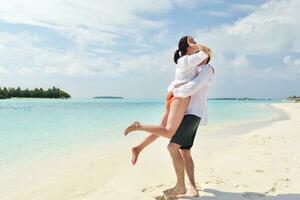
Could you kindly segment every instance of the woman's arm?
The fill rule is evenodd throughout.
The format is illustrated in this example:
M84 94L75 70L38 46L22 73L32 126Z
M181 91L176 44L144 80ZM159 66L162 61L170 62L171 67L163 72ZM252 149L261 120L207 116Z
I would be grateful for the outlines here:
M190 55L187 56L184 61L185 62L184 65L186 68L191 68L203 65L204 64L208 64L211 58L212 53L210 48L207 47L203 45L197 44L189 44L194 46L194 48L198 49L197 52L197 53Z
M196 53L191 55L187 55L184 61L185 62L184 64L185 68L188 68L195 67L200 63L204 61L204 60L208 58L209 55L204 52L205 51L199 50L200 51Z
M199 49L199 51L202 51L208 55L212 54L211 53L211 49L203 45L197 44L197 45Z
M199 51L201 50L208 55L208 57L200 63L196 66L198 66L205 65L203 64L208 64L210 62L212 54L211 49L203 45L198 44Z

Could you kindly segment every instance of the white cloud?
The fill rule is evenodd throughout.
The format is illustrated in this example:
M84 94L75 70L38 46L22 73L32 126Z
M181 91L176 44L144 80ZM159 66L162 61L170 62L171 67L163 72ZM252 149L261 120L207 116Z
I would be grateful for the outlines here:
M49 49L44 49L35 47L34 44L40 40L39 37L32 35L27 32L23 32L16 34L11 34L3 32L0 32L0 73L4 74L9 72L19 74L31 74L36 73L41 74L45 74L76 75L91 75L95 73L103 74L118 75L117 72L110 68L113 63L102 57L94 57L90 56L84 51L77 50L65 52L60 52Z
M169 68L173 65L171 50L160 52L158 54L135 56L121 55L102 49L95 49L89 53L84 50L77 49L65 51L56 51L49 49L38 48L33 45L38 41L43 40L38 37L27 32L23 32L16 34L11 34L0 31L0 74L4 75L9 73L14 74L46 74L55 75L78 76L91 76L95 75L108 76L122 76L129 72L157 73ZM100 52L104 56L98 56ZM108 52L109 56L105 56Z
M225 11L201 11L200 14L203 14L212 16L216 17L220 17L225 18L230 17L233 15L229 12Z
M242 68L243 69L247 68L248 67L249 67L250 63L249 59L246 56L242 55L238 55L233 61L233 67L240 69Z
M251 65L251 61L244 55L237 55L234 57L227 57L226 55L222 54L218 54L212 58L213 62L212 62L215 67L216 65L216 68L221 70L222 71L231 71L240 72L248 69Z
M300 75L300 58L296 56L293 56L289 55L284 57L283 61L286 65L288 67L286 67L289 72L295 76L298 76L299 79Z
M170 71L170 73L174 72L175 68L174 69L174 64L172 59L173 57L172 52L171 50L167 50L165 51L158 53L160 54L148 55L144 55L136 57L132 57L128 59L124 60L120 62L120 67L119 71L125 73L129 73L133 71L137 71L142 72L146 74L148 73L152 74L161 73L164 71Z
M152 41L158 43L164 43L165 41L165 40L170 33L169 29L163 29L161 30L157 33L153 35Z
M223 53L228 52L247 55L272 54L288 52L294 52L298 50L300 45L300 29L299 22L300 14L299 10L300 6L300 1L296 0L283 0L281 1L276 0L265 3L252 13L244 18L241 19L232 24L206 30L201 30L197 31L197 35L201 38L201 42L205 43L211 47L217 52Z
M230 9L233 11L243 12L247 12L246 13L255 11L255 10L257 7L257 5L245 4L232 4Z
M300 67L300 58L295 57L290 55L286 56L285 56L283 61L284 61L285 64L292 66L296 66Z
M1 66L0 67L0 76L2 74L6 75L4 74L10 74L10 71L9 71L5 68Z
M115 39L125 35L135 34L141 30L160 28L165 26L165 22L162 20L151 20L140 15L146 13L152 13L165 12L172 8L173 4L170 0L162 0L154 3L150 0L141 0L137 1L133 0L121 1L116 0L104 1L84 0L86 1L72 0L46 0L39 2L32 0L23 1L15 0L2 0L0 10L0 20L10 23L24 24L47 27L60 32L72 38L80 44L83 44L91 42L97 42L109 45L114 43Z
M20 74L32 74L37 73L69 75L71 76L94 75L119 76L132 69L141 70L142 67L136 68L132 64L149 60L151 56L142 56L138 59L129 57L126 54L122 55L107 48L108 46L115 45L117 38L131 37L136 43L134 47L147 48L147 43L142 42L145 40L144 33L148 30L154 30L161 29L154 37L152 40L157 42L169 33L166 29L162 29L166 23L163 19L153 20L148 17L143 17L144 14L156 14L161 15L174 7L189 1L183 1L173 2L170 0L165 0L154 2L150 0L133 1L135 0L120 1L116 0L106 1L97 1L89 0L85 1L67 0L46 0L39 3L33 0L24 1L12 0L2 0L0 10L0 20L10 23L22 24L46 27L52 29L78 44L72 49L68 49L64 51L59 51L48 48L41 48L39 44L43 40L42 36L33 35L26 31L16 34L5 32L0 32L0 74L6 74L10 72ZM87 48L86 44L97 43L98 48ZM144 62L143 66L148 66Z
M179 0L175 1L167 0L158 1L154 3L152 0L145 0L137 1L133 0L121 1L116 0L104 1L96 1L90 0L84 1L72 0L46 0L41 3L31 0L26 1L10 0L2 0L0 10L0 21L11 23L31 25L45 27L49 28L65 36L72 42L77 44L74 48L61 51L50 48L42 48L40 44L44 39L42 35L34 35L27 31L16 33L0 32L0 74L14 73L21 74L56 74L72 76L98 75L113 76L119 76L123 75L128 71L140 71L148 66L159 66L158 60L163 61L156 55L143 55L139 57L134 57L111 50L110 46L115 45L117 39L127 37L131 38L134 47L129 49L128 52L142 48L144 49L149 47L144 34L149 30L158 32L151 38L151 42L159 42L170 33L165 27L166 23L162 18L155 20L150 19L151 14L162 16L175 6L180 6L193 5L198 1L190 0ZM97 43L97 47L93 48L89 48L86 44L94 44ZM146 18L144 14L150 14ZM165 65L159 65L162 69Z
M152 42L158 43L171 35L174 36L175 32L169 28L164 14L174 7L183 6L193 11L192 6L209 0L196 1L192 0L166 0L154 2L149 0L137 1L130 0L125 2L115 0L98 2L89 0L84 2L67 0L46 0L39 4L32 0L25 1L9 0L3 0L0 9L0 20L10 23L35 25L49 28L68 38L71 43L76 42L75 48L68 48L64 50L55 50L53 46L47 47L41 47L44 40L43 35L35 35L34 31L14 33L0 32L0 77L7 80L16 75L22 78L24 74L47 75L54 75L45 78L54 78L58 75L69 76L65 79L84 80L86 75L88 81L104 77L124 77L117 80L121 82L127 81L122 87L125 92L126 84L136 81L131 87L139 84L162 91L162 83L166 84L173 78L174 66L172 59L174 50L165 48L142 55L145 50L153 47ZM300 27L298 22L300 3L296 0L285 0L279 1L275 0L266 3L262 6L254 9L249 6L231 8L246 12L253 12L233 23L221 26L198 30L195 36L200 39L199 42L207 45L213 49L213 56L212 63L216 69L216 83L232 84L238 83L254 87L257 80L269 80L280 79L289 80L290 78L299 79L299 58L293 55L300 50ZM278 55L282 58L287 55L282 61L275 66L264 66L260 68L253 66L256 62L252 58L258 55L268 58L269 55ZM109 47L117 43L119 38L123 39L129 36L130 48L123 44L129 50L125 53L121 53ZM137 56L131 56L133 51L138 51ZM206 11L212 14L223 15L212 11ZM156 15L156 20L151 19L152 14ZM93 44L92 49L85 44ZM141 92L145 89L141 87L137 91ZM221 0L213 1L222 4ZM154 32L153 37L148 35ZM54 81L48 80L49 84Z
M231 77L230 73L238 73L240 78L244 77L245 80L249 80L248 77L255 79L275 80L276 79L299 79L299 66L300 60L295 57L287 56L282 62L278 61L271 61L276 56L281 58L285 55L294 54L298 52L300 48L300 26L299 22L300 16L300 1L294 0L276 0L269 1L254 9L252 13L245 17L238 20L234 23L208 29L201 29L196 32L196 39L199 38L199 42L211 47L213 51L213 55L212 64L216 66L216 71L222 74L222 77ZM263 62L256 66L258 62L256 58ZM268 61L269 65L263 65L264 61Z

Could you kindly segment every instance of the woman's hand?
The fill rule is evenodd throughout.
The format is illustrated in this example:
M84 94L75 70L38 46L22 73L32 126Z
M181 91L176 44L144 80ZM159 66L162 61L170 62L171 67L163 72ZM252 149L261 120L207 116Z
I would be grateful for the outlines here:
M211 54L211 49L203 45L197 44L197 45L199 49L199 51L202 51L209 55Z
M208 55L208 57L209 58L205 59L205 62L200 64L199 63L199 67L201 64L208 64L210 62L212 55L211 49L203 45L198 44L199 51L202 51Z
M166 97L166 99L168 99L172 97L173 96L173 92L172 91L168 91L170 92L167 92Z

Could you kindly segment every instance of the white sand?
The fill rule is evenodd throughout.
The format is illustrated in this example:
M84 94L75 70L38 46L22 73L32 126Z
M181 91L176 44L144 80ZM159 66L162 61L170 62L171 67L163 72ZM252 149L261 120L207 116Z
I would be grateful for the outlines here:
M196 166L196 180L201 187L200 198L183 197L179 199L222 200L262 199L275 200L300 200L300 104L285 104L274 104L275 107L281 109L289 115L288 119L277 121L264 127L257 128L247 133L245 127L236 127L237 131L245 134L231 134L232 129L226 129L219 133L201 133L201 128L193 148L194 161ZM129 149L133 144L120 145L114 149L109 150L105 157L99 150L99 146L88 147L63 158L50 158L43 162L33 163L29 166L25 166L4 174L0 172L0 200L67 200L71 199L90 200L101 200L118 199L126 200L137 199L141 200L158 199L163 194L163 190L174 185L175 177L172 165L166 147L168 141L161 139L140 155L140 159L135 167L130 166L130 153Z

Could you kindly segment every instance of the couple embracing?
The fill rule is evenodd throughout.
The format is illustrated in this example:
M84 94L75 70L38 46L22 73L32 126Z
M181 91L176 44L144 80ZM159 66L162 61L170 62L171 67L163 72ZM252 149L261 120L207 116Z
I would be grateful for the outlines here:
M147 146L153 142L159 137L164 137L169 139L168 150L172 159L176 175L177 181L176 185L165 193L170 199L187 193L190 196L198 196L194 174L194 164L191 152L194 140L199 124L206 124L207 120L207 96L214 72L213 67L209 64L211 57L211 50L205 46L197 44L193 37L189 36L185 36L179 40L178 49L174 54L174 62L176 63L175 80L169 85L168 90L165 110L160 125L153 125L143 124L139 122L135 122L125 129L124 134L127 135L132 132L139 131L144 131L150 133L140 144L132 148L132 164L135 164L141 151ZM189 180L189 190L187 191L185 183L185 171Z

